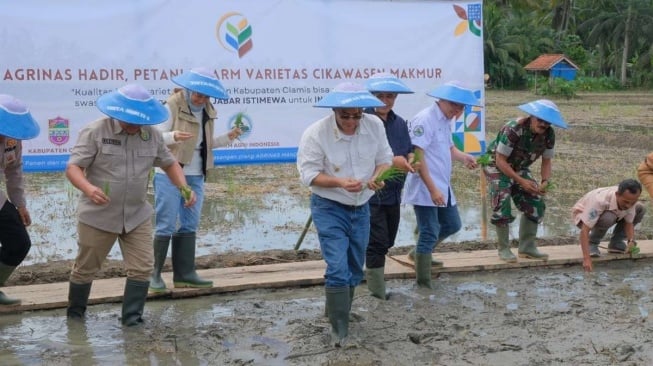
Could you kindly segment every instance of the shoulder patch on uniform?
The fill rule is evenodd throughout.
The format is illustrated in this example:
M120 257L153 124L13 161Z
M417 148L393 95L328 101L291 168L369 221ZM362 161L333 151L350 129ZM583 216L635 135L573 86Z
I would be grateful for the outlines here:
M140 131L140 136L143 141L149 141L151 137L150 132L146 130L142 129Z

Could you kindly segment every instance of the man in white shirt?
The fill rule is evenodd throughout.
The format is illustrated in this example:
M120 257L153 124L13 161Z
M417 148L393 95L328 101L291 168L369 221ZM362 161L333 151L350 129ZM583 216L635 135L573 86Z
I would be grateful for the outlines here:
M382 121L376 116L363 113L363 108L380 107L385 105L361 85L353 83L341 83L317 103L314 107L331 108L334 112L315 122L304 131L298 148L297 165L302 183L311 189L311 212L318 236L323 257L327 264L325 276L325 289L327 313L332 327L332 333L336 347L342 346L348 334L349 315L355 288L364 278L363 268L370 229L370 214L368 201L375 191L383 187L383 182L375 182L376 177L391 165L393 154L386 137Z
M451 122L462 114L466 105L478 105L478 100L472 91L454 82L448 82L431 91L427 94L438 99L435 103L419 112L409 123L410 136L416 153L423 156L422 163L418 174L409 174L404 189L402 203L413 205L416 217L418 232L415 260L417 283L419 287L431 288L431 264L442 265L441 261L433 263L432 250L438 243L460 230L461 222L451 184L452 164L454 160L462 162L467 168L473 169L477 167L476 158L455 148L452 137Z

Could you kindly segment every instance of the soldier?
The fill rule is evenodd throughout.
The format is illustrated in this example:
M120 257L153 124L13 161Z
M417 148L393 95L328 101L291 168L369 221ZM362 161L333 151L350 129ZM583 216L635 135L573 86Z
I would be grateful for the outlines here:
M501 128L495 140L490 143L487 153L491 156L491 161L484 169L484 173L487 178L492 205L491 223L496 226L498 241L498 253L501 260L508 262L517 262L516 258L510 249L509 236L509 225L515 218L512 214L511 199L522 213L519 230L518 257L547 260L548 255L539 251L535 243L538 225L543 219L545 208L543 197L547 189L547 184L552 174L552 159L554 155L555 137L554 126L566 129L567 125L556 105L551 100L541 99L518 106L519 109L529 114L529 116L510 121ZM541 157L541 178L539 182L531 175L530 166Z

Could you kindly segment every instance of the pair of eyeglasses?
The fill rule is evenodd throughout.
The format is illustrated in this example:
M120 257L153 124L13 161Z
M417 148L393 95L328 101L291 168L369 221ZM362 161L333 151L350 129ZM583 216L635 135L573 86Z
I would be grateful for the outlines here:
M362 114L355 114L351 115L347 114L338 114L338 116L340 119L347 120L361 120L363 116Z

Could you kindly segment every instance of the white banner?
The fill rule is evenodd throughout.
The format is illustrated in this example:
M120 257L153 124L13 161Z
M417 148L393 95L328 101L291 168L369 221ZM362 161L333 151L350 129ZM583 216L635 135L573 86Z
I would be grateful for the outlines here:
M47 0L25 0L21 2L7 1L0 3L0 93L13 95L27 103L42 129L40 137L24 142L25 171L63 170L79 130L88 123L102 116L94 103L100 95L128 83L140 83L163 102L176 86L170 78L194 67L206 67L214 70L232 97L227 101L214 101L218 114L216 134L231 129L237 112L245 112L246 133L235 144L214 151L216 164L240 164L294 161L298 142L304 129L328 111L311 106L337 84L344 81L364 82L374 72L392 72L417 93L410 95L399 95L394 110L406 120L433 101L424 93L447 81L459 80L475 90L483 101L483 79L482 3L478 1L288 0L223 0L219 1L191 0L180 1L162 0L119 1L73 0L58 2ZM469 109L455 127L454 139L459 148L472 153L484 152L485 148L484 120L481 108Z

